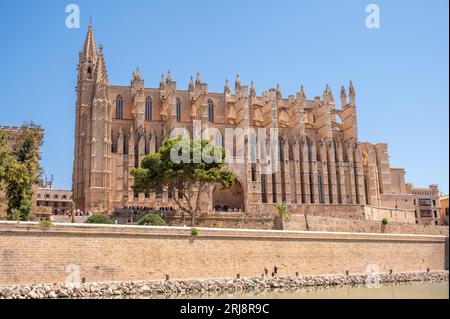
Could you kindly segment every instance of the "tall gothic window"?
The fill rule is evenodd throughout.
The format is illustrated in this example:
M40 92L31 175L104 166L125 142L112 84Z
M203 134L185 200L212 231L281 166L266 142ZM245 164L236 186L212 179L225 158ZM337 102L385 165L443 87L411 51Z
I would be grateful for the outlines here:
M181 103L179 99L177 97L176 102L176 118L177 122L181 122Z
M116 119L123 119L123 99L119 94L116 98Z
M266 190L267 184L266 186L267 180L267 175L265 174L261 174L261 193L262 199L260 200L264 203L266 203L268 202L267 193L267 188Z
M218 130L215 136L215 145L221 147L223 147L223 136L221 132L219 131Z
M150 97L147 97L145 103L145 120L147 121L151 121L152 119L152 101Z
M208 121L211 123L215 122L214 121L214 105L212 101L210 100L208 100Z
M367 206L369 203L369 196L368 183L367 178L364 178L364 184L366 204Z
M318 181L319 203L324 203L323 188L323 182L321 173L319 171L318 177Z

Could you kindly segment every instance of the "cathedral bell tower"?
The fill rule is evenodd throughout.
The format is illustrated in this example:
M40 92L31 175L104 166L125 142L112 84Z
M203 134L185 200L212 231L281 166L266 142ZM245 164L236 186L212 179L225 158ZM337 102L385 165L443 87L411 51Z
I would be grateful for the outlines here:
M102 47L97 51L92 24L88 26L88 30L78 66L77 98L76 109L75 150L73 172L73 198L77 208L99 212L105 212L109 206L110 196L111 150L111 104L108 98L109 82Z

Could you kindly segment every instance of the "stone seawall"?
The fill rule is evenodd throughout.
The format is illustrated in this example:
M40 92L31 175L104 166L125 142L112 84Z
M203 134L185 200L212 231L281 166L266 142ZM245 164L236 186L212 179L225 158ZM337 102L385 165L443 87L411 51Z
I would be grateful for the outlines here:
M0 284L60 283L77 278L81 281L91 282L112 281L161 280L167 276L171 279L202 279L246 277L260 277L266 270L270 274L276 266L277 276L337 274L354 273L364 273L369 265L374 265L382 272L403 272L445 270L445 236L382 234L307 232L199 228L198 236L192 236L189 228L109 225L67 224L55 224L45 229L37 223L0 222Z
M91 283L74 285L68 284L48 284L5 286L0 286L0 299L33 299L56 298L118 298L128 296L145 296L150 297L158 295L175 296L204 293L215 293L257 292L267 289L294 289L310 287L321 287L367 285L377 285L383 283L430 282L448 281L448 272L425 272L421 273L380 274L375 280L373 275L360 274L313 276L275 277L236 279L202 280L184 280L117 282Z
M387 226L382 226L381 222L377 221L362 220L356 219L347 219L324 216L306 215L306 219L304 214L297 214L292 216L291 221L287 225L287 230L296 230L303 231L305 230L316 231L344 232L371 233L409 234L417 234L440 235L449 237L449 226L421 225L391 222L389 222Z

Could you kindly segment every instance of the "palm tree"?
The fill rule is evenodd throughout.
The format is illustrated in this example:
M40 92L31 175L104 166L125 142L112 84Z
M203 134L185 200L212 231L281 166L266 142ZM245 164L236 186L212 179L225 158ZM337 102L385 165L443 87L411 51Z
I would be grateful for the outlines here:
M70 204L71 208L70 210L71 218L71 223L74 223L75 221L74 214L75 216L76 205L73 200L72 200Z
M279 220L280 220L280 226L281 230L285 229L286 223L290 221L292 216L292 215L291 211L287 208L284 202L280 204L275 204L274 207L276 208Z
M308 212L306 209L304 213L305 222L305 226L307 231L309 231L308 216L307 218L308 214Z

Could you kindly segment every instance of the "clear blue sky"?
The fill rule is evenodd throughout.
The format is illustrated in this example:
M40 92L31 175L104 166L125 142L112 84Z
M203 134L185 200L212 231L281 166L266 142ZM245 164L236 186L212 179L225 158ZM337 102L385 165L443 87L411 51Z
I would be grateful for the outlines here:
M70 188L73 156L76 67L89 20L92 15L97 43L103 43L110 82L114 84L129 84L132 71L139 65L147 86L157 86L162 72L170 69L179 87L187 87L189 76L198 70L211 91L222 91L225 77L232 79L238 71L244 84L254 80L258 93L279 83L284 96L295 93L303 83L309 99L322 94L327 82L338 99L340 85L353 80L357 95L360 141L385 142L389 144L391 166L407 169L407 180L418 186L438 183L443 193L448 193L449 139L449 79L448 0L412 1L349 0L297 1L140 1L14 1L0 0L0 37L2 45L0 51L0 125L17 125L32 120L45 128L42 163L47 175L54 174L56 187ZM378 4L381 11L381 29L365 28L365 6L370 3ZM78 4L81 11L81 29L67 29L65 6L70 3Z

